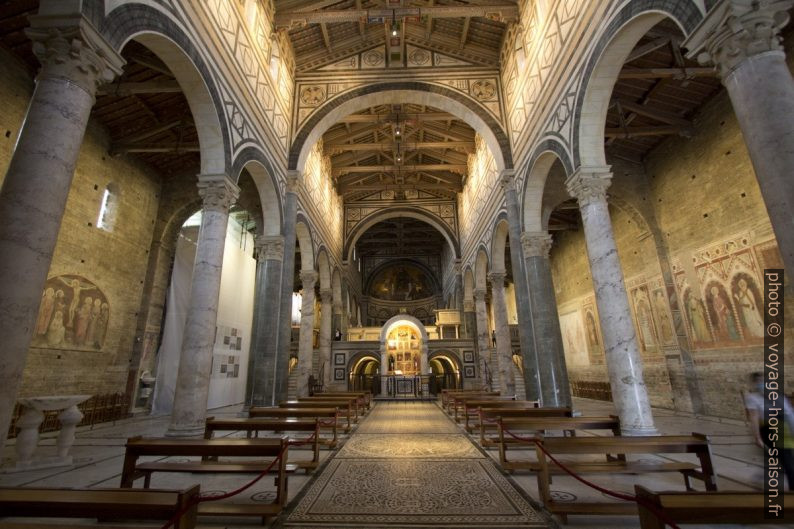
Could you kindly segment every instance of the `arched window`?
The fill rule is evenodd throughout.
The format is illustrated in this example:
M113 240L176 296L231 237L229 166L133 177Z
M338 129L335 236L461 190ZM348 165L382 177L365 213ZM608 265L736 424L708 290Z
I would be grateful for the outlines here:
M109 183L105 188L102 195L99 211L96 223L96 227L109 232L114 228L118 213L120 193L117 185L113 183Z

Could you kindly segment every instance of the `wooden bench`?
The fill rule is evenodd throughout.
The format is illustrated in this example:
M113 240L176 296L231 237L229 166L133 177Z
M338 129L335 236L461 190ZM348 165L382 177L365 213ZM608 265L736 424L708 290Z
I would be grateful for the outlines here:
M448 393L446 396L446 402L442 403L442 408L449 414L451 415L451 409L457 398L470 397L497 397L501 395L499 391L479 391L475 392L467 391L468 392L456 393Z
M441 389L441 399L442 407L446 408L447 399L450 394L457 393L481 393L485 390L479 389Z
M538 408L514 408L492 407L493 405L480 407L477 426L479 430L479 443L485 448L498 445L499 441L498 432L498 421L500 417L506 418L511 417L521 418L550 417L572 417L573 412L571 408L546 407ZM492 431L496 434L490 437L487 431Z
M502 397L499 392L488 392L484 393L464 394L453 394L448 396L446 411L451 417L455 411L462 401L468 399L478 399L483 400L488 399L515 400L515 397Z
M328 428L332 430L332 439L328 439L324 438L320 440L321 444L327 445L331 447L335 447L338 441L338 427L339 411L337 407L320 407L298 408L266 407L253 407L249 409L249 417L254 418L291 418L295 419L308 418L319 418L321 421L321 429ZM344 433L349 432L350 428L349 424Z
M694 432L691 436L594 437L538 437L543 447L559 460L561 455L607 454L609 460L588 462L561 460L570 470L578 474L605 473L619 473L638 474L654 472L680 472L684 477L686 489L691 491L690 478L694 477L704 481L707 491L717 490L716 480L708 437ZM562 470L549 460L537 444L535 448L539 465L537 476L538 488L542 503L550 512L560 515L565 522L568 514L634 514L638 511L634 502L558 502L553 500L549 486L553 474L560 474ZM640 461L632 462L626 460L625 454L658 454L689 453L697 455L700 464L675 461L645 462ZM625 455L615 458L608 455L616 453Z
M314 396L323 397L329 396L330 397L339 397L354 396L359 398L361 402L367 410L371 409L372 395L370 392L361 392L351 391L345 392L338 391L334 392L325 392L315 393Z
M531 409L540 406L538 401L517 400L507 397L488 397L486 398L463 399L459 401L454 413L454 418L457 423L463 422L465 429L470 432L481 407L507 408L522 409Z
M357 423L358 418L365 414L365 410L362 402L364 401L358 397L329 397L312 396L308 397L298 397L297 402L311 402L327 404L334 404L342 406L349 405L352 411L354 419Z
M156 438L146 439L138 437L128 439L121 477L121 488L132 488L134 480L144 477L144 487L148 487L152 472L229 473L260 473L266 470L276 456L284 454L270 472L275 473L276 499L271 503L260 503L249 505L209 502L200 504L198 514L217 515L259 516L264 520L280 513L287 500L287 467L288 449L287 438L275 439L188 439ZM198 456L204 458L233 457L255 457L256 461L228 461L206 460L185 462L163 461L138 462L138 458L143 456Z
M453 419L456 423L460 423L463 419L465 409L468 402L488 403L489 402L517 402L514 397L491 396L481 397L461 397L459 396L454 398L453 402L451 405L451 412Z
M291 409L299 409L303 408L312 409L323 409L333 408L337 409L339 416L346 419L347 425L345 428L345 433L349 433L352 429L353 424L357 421L353 413L353 408L351 402L327 401L285 401L279 403L279 407Z
M533 437L538 434L543 434L547 431L562 431L575 437L575 430L610 430L616 437L621 435L619 418L615 416L608 416L600 417L587 417L500 417L497 422L499 455L500 466L505 470L511 472L515 470L526 470L537 471L541 469L538 460L508 460L507 453L510 445L520 445L524 451L535 449L534 444L530 444L512 437L506 432L511 432L522 437ZM554 466L548 470L552 473L560 473L558 467Z
M309 432L310 439L307 443L312 446L313 456L310 461L303 460L291 462L298 468L305 469L307 473L319 466L320 418L306 419L264 418L234 418L216 419L210 416L205 423L204 439L212 439L215 431L245 431L249 439L252 433L257 437L260 431L268 431L277 433L292 432ZM291 444L302 440L290 438Z
M24 488L0 488L0 515L5 517L66 518L97 518L103 520L145 520L166 521L185 508L186 510L173 527L177 529L191 529L195 527L198 508L199 484L183 490L94 489ZM92 525L69 525L69 527L97 527ZM29 526L43 528L48 526L39 524ZM4 527L4 522L0 522L0 527Z
M777 524L785 522L794 522L794 492L784 493L783 500L785 518L771 519L764 519L766 500L763 493L747 492L654 492L635 484L635 496L653 505L673 522L680 523L715 524ZM638 507L641 529L663 529L667 526L649 509L640 503Z

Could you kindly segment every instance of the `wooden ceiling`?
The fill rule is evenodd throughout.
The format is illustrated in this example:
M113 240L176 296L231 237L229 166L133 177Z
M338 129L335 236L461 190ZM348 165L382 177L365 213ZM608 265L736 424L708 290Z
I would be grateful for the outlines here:
M437 196L452 198L461 191L465 182L468 154L474 151L474 130L464 122L449 114L432 107L408 104L376 106L344 118L325 133L323 139L325 152L331 157L333 178L338 192L348 201L375 191L388 190L403 193L421 189Z
M363 259L375 256L406 257L433 256L441 256L444 249L448 244L443 235L434 227L418 219L400 217L382 221L369 228L358 240L356 244L357 254Z
M132 41L123 48L122 55L127 61L122 74L113 84L103 86L98 93L91 116L106 128L111 140L110 155L130 155L147 164L162 175L190 172L198 174L200 167L197 134L186 98L167 66L144 46ZM28 16L38 12L38 0L7 0L0 3L0 46L17 57L32 76L39 70L39 63L32 51L32 44L23 31L29 26Z
M276 26L288 28L296 60L297 72L316 68L366 49L387 43L394 22L397 27L401 44L414 44L453 55L457 54L481 66L498 67L501 44L506 28L506 21L515 19L518 13L517 2L513 0L280 0L276 2Z

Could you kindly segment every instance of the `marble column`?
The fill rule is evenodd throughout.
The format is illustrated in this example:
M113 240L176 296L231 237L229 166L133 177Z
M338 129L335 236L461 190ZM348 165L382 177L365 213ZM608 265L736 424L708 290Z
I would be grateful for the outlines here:
M463 337L472 340L474 348L475 356L479 355L478 350L479 352L478 342L476 334L476 324L475 303L473 299L464 299L463 304L463 323L465 328Z
M455 301L456 303L454 307L458 312L460 320L460 323L458 327L458 338L463 338L467 337L465 328L464 309L464 291L463 268L460 260L456 260L453 266L453 272L455 276Z
M488 368L493 375L495 366L491 365L491 357L490 353L491 349L491 339L488 327L488 321L486 303L486 289L474 289L473 293L474 297L476 329L478 353L478 362L480 371L480 375L483 385L487 384L485 364L488 363Z
M83 19L78 17L64 21L51 17L31 16L31 26L26 32L33 42L33 50L42 65L0 192L0 318L0 332L3 337L2 360L0 364L0 430L4 441L16 400L36 319L81 145L98 85L110 81L120 73L125 60Z
M785 267L789 274L794 273L794 152L794 81L787 65L779 31L789 22L788 10L794 6L794 0L757 1L743 0L722 0L709 13L684 44L691 57L697 56L701 63L714 63L728 92L750 155Z
M510 255L515 289L516 305L519 323L518 328L521 354L524 368L524 377L526 392L526 398L530 400L542 400L550 403L555 401L553 397L559 390L554 379L547 378L542 375L547 369L539 365L539 344L544 344L535 337L533 306L531 302L520 241L520 237L522 222L514 178L514 170L504 170L501 175L501 183L503 188L508 217L508 228L510 244Z
M500 384L500 390L504 396L515 396L515 382L512 355L512 348L505 296L505 272L491 272L488 276L491 287L496 339L496 356L498 365Z
M656 433L643 374L642 362L637 341L608 209L606 194L612 175L606 167L593 168L581 168L566 181L567 190L578 202L583 223L585 239L600 320L613 399L621 422L621 429L624 435L652 435Z
M315 303L315 286L318 279L318 272L311 270L300 271L300 277L302 284L302 296L300 330L298 350L297 379L297 396L302 397L309 395L308 378L312 371L313 353L313 339Z
M323 371L323 378L322 383L324 388L328 388L331 383L332 379L331 373L333 369L331 362L332 321L333 299L333 293L331 289L324 289L320 291L321 305L321 311L319 335L319 369Z
M201 223L191 283L190 301L184 329L171 421L166 435L177 437L199 435L203 433L205 420L214 343L216 331L218 301L229 210L239 193L239 188L227 175L198 175L199 194L203 200Z
M277 372L279 322L281 303L281 277L284 246L284 238L280 236L258 236L255 242L257 254L257 262L254 310L246 397L245 406L265 406L277 404L275 392Z
M282 232L284 243L281 276L280 301L275 363L275 370L274 403L285 401L288 397L289 365L292 326L291 325L293 294L294 289L297 211L297 195L300 183L300 173L296 171L288 171L283 202L283 211Z
M525 232L521 236L532 315L535 337L538 343L543 344L543 348L538 348L538 362L542 393L541 399L544 406L555 407L571 407L571 398L570 389L555 295L549 257L552 242L551 235L546 232L534 233Z
M363 296L360 302L360 316L359 327L367 327L369 323L368 314L369 298Z

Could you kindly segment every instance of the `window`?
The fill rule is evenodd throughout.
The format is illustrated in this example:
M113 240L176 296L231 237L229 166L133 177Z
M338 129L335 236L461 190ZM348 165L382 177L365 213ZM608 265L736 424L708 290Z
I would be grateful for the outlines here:
M118 189L115 184L111 183L105 187L101 200L100 207L96 223L96 227L109 232L113 230L118 212L119 196Z

